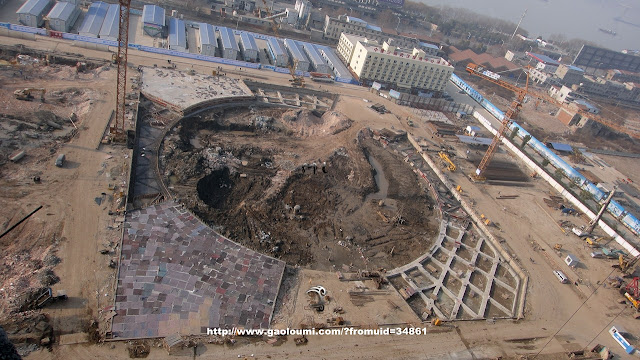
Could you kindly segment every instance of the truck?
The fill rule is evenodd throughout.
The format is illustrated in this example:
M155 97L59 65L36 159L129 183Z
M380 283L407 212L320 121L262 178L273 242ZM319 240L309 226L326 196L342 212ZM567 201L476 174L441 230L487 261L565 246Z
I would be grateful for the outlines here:
M56 157L55 166L59 167L63 167L64 165L65 158L65 154L60 154L57 158Z

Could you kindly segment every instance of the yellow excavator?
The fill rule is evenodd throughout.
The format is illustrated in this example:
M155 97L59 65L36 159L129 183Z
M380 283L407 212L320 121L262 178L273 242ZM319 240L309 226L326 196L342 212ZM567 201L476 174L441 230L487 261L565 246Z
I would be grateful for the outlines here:
M446 164L449 171L453 172L456 170L456 166L451 160L445 151L440 151L438 154L440 157Z
M45 97L46 89L42 88L27 88L23 89L19 89L13 92L16 99L26 101L30 101L34 99L33 93L40 93L40 99L43 103L45 99Z

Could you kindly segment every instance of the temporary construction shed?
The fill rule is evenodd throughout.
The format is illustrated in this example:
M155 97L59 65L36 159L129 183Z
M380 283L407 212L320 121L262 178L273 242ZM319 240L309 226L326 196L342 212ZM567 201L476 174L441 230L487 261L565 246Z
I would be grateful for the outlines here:
M119 32L119 4L111 4L108 10L102 25L99 35L99 37L104 39L116 41L118 40Z
M186 30L184 21L176 18L171 17L169 20L169 34L168 39L169 45L169 49L172 50L184 52L187 52Z
M258 58L258 54L259 50L254 38L251 34L242 31L240 39L240 47L244 60L252 62L256 61Z
M143 29L146 34L153 37L161 37L165 27L165 9L161 7L154 5L144 5L143 10Z
M47 16L49 20L49 26L51 30L63 32L69 32L77 20L81 12L81 11L76 5L69 2L58 2L52 9Z
M218 28L220 35L221 49L222 53L222 57L228 59L236 60L239 50L238 44L236 40L234 35L233 30L225 27Z
M100 1L92 3L88 10L83 22L78 30L78 33L83 36L94 37L98 37L104 20L106 16L107 12L109 8L109 4Z
M572 267L576 267L579 261L578 258L571 254L568 254L565 259L565 263L569 266Z
M274 65L280 67L286 67L288 64L289 57L284 51L282 46L277 38L270 37L267 41L267 47L269 55Z
M296 64L296 70L305 71L309 71L309 61L303 53L295 40L285 39L284 43L291 57L292 64Z
M44 16L48 13L52 6L51 0L28 0L17 10L18 20L21 24L28 26L34 27L38 27L42 25L44 21Z
M305 53L308 57L311 63L311 65L316 72L323 73L329 73L330 71L329 67L324 60L313 44L306 43L302 43L302 47Z
M214 28L211 24L204 23L200 23L199 27L197 43L197 48L201 55L216 56L217 43Z

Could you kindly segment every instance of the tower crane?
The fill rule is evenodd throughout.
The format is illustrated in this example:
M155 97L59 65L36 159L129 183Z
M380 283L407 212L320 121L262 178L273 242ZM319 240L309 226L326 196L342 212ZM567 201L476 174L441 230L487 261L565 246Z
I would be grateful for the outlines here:
M127 62L129 25L130 5L132 0L119 0L119 23L118 46L117 54L115 54L114 60L117 66L116 108L115 115L115 124L111 127L111 132L113 140L119 142L124 142L126 138L125 133L125 114L126 96Z
M483 78L494 83L510 90L516 93L516 98L510 105L501 123L499 130L495 135L487 151L481 161L473 177L475 181L484 181L485 177L483 176L502 138L517 115L528 92L529 76L528 71L525 88L521 88L500 79L496 74L485 69L480 65L469 63L466 69L470 74Z

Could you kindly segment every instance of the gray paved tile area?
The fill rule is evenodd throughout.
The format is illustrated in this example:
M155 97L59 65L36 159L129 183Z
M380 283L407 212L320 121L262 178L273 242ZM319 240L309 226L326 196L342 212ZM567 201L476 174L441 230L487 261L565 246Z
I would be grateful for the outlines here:
M176 333L187 335L205 333L207 327L223 327L268 328L285 264L281 261L256 252L224 238L205 225L180 205L172 201L127 214L116 297L116 315L113 320L112 331L114 337L124 338L161 337Z

